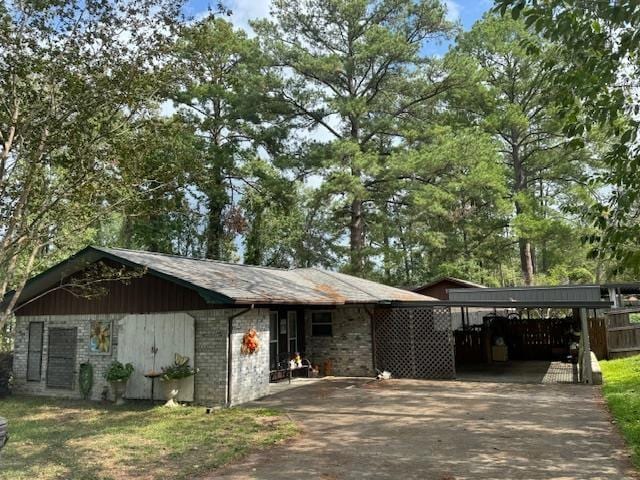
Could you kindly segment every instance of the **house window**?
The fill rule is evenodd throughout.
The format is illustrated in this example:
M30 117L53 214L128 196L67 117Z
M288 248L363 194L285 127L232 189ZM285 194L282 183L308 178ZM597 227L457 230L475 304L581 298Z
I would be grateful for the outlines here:
M332 327L332 312L326 311L324 312L313 312L311 321L312 331L312 336L333 336Z
M276 368L278 353L278 312L270 312L270 330L269 345L270 365L272 369Z
M40 381L41 379L43 337L44 323L42 322L30 322L29 325L28 351L27 362L27 381Z
M289 352L292 354L298 352L297 331L297 312L293 311L289 311L287 315L288 315L288 328L289 348Z

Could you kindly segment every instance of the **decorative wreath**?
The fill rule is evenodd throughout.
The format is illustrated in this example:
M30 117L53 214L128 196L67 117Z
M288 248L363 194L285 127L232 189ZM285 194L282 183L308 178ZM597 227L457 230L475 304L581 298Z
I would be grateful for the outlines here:
M242 341L241 352L244 354L252 354L259 350L260 343L255 329L249 329L244 335Z

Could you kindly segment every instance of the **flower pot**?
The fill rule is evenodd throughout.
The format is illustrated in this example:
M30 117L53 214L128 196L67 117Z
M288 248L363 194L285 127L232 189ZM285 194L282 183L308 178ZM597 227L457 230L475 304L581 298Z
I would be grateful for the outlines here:
M127 380L118 380L113 382L112 380L111 385L114 396L114 400L116 405L122 405L126 402L123 397L126 389Z
M177 395L178 397L180 386L180 380L176 379L164 379L161 381L164 397L166 401L165 406L172 407L180 406L176 399Z

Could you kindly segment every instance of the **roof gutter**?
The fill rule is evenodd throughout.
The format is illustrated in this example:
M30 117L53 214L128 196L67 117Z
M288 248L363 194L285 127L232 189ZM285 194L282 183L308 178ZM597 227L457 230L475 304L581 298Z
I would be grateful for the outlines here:
M232 390L232 367L233 353L232 344L233 322L234 319L254 309L255 305L253 303L251 306L232 315L228 317L228 337L227 342L228 346L227 365L227 378L226 401L226 406L231 408Z

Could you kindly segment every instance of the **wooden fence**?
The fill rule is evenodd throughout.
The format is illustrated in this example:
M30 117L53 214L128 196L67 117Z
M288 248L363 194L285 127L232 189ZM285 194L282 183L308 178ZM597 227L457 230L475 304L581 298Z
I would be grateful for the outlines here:
M596 357L600 360L609 358L609 349L607 329L607 318L589 318L589 336L591 351L595 353Z
M569 344L578 341L578 337L570 333L580 330L580 320L571 318L531 319L521 318L504 318L498 317L482 325L463 330L454 331L456 364L481 363L489 362L491 342L498 336L503 337L508 347L509 358L513 360L564 360L569 353ZM589 319L589 328L591 349L599 359L608 358L608 343L606 319L602 318Z
M463 330L457 330L454 332L455 346L455 359L457 364L484 363L488 362L487 354L486 337L481 326L474 326Z
M607 337L609 358L615 358L633 355L640 354L640 324L630 322L630 314L640 312L639 308L612 310L607 315L607 325L608 333Z

